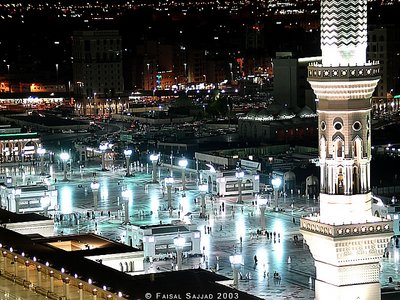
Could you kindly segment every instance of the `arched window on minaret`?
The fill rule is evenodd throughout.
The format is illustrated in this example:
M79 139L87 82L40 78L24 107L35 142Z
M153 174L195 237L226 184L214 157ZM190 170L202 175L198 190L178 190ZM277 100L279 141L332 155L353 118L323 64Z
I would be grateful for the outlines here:
M327 186L328 178L328 176L327 167L325 163L322 163L320 166L320 187L321 191L325 191ZM326 137L322 135L320 139L320 146L319 150L320 152L320 160L325 160L327 155L327 143L325 138Z
M343 195L344 193L344 181L343 168L344 167L340 166L338 168L337 186L336 194L337 193L339 195Z
M361 159L363 156L363 154L362 139L358 136L354 139L353 144L353 152L354 158Z
M340 137L336 137L334 141L334 154L335 158L343 158L344 156L344 142L342 138Z
M322 136L320 140L320 157L321 159L325 159L326 157L326 140L324 136Z

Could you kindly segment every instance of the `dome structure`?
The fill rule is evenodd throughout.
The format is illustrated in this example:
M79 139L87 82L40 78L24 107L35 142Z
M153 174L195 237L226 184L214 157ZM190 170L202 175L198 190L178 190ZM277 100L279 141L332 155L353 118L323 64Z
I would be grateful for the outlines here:
M257 119L263 121L272 121L274 119L273 114L266 109L261 109L257 114Z
M296 180L296 176L294 172L292 171L288 171L284 173L284 179L285 181Z
M288 107L284 107L279 113L277 117L278 120L291 119L295 117L295 115Z
M310 107L306 106L304 106L297 115L298 117L303 118L309 118L316 117L317 115Z

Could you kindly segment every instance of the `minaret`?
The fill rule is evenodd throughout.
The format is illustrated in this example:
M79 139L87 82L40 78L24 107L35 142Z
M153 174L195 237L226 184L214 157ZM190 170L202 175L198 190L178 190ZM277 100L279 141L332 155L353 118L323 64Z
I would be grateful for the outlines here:
M316 270L315 299L380 299L379 262L392 235L392 221L372 215L372 208L370 178L371 146L371 96L380 78L379 62L366 62L367 32L367 0L321 0L321 36L322 64L313 64L308 67L308 79L317 97L317 109L319 117L319 162L321 170L320 187L320 214L301 219L300 230L314 258Z

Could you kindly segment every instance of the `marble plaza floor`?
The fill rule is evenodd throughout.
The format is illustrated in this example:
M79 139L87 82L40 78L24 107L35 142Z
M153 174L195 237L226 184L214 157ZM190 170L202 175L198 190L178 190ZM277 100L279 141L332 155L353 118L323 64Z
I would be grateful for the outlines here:
M122 191L128 190L131 195L130 208L130 223L135 224L166 224L178 219L178 210L181 210L180 216L191 215L191 221L202 232L201 245L204 256L184 259L182 268L204 268L225 276L230 279L234 277L228 257L235 253L241 253L243 257L243 265L240 270L241 277L237 288L264 299L313 299L315 271L314 262L307 246L302 243L299 233L299 217L314 212L319 204L300 195L295 195L279 200L279 207L286 211L275 212L268 207L266 213L266 229L272 236L275 231L275 239L255 234L260 227L260 211L254 203L254 197L244 196L244 204L236 204L236 197L219 198L213 201L207 196L207 220L199 218L200 210L200 194L197 188L194 174L188 174L187 190L183 198L182 192L173 192L172 197L173 209L172 216L166 209L168 196L159 183L152 183L151 171L147 168L134 168L135 177L125 177L125 169L111 169L107 171L100 171L98 165L68 173L68 181L62 182L63 174L55 165L51 174L53 182L57 177L59 211L51 214L57 215L56 230L58 234L69 234L93 232L114 240L120 241L124 239L124 229L122 213ZM387 278L392 277L394 282L400 281L399 266L399 248L389 245L389 257L382 259L380 281L383 288L391 285ZM145 264L145 272L172 272L171 261L160 260ZM68 219L68 214L78 212L83 215L79 224L75 224ZM100 185L98 192L93 192L90 187L94 173ZM173 176L177 179L176 186L180 185L180 170L176 169ZM158 175L162 178L167 177L167 168L161 168ZM95 211L96 219L86 218L86 211ZM281 278L280 283L272 277L274 272L278 272ZM297 234L301 240L295 244L293 238ZM17 292L10 290L10 294L18 296ZM259 260L254 264L254 255ZM63 222L59 221L63 213ZM206 228L211 227L210 234ZM224 202L224 210L220 209ZM21 299L29 299L22 295Z

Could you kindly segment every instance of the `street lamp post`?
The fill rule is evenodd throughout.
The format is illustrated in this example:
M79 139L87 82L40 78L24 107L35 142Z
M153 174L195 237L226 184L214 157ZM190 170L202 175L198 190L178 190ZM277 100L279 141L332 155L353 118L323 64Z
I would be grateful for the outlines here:
M16 189L15 190L15 213L19 213L20 204L21 190L22 189L18 188ZM10 203L8 203L8 207L10 210Z
M105 164L105 154L108 147L108 143L104 143L106 144L100 144L99 147L100 150L102 155L102 169L100 170L105 171L106 171Z
M170 170L170 176L173 177L173 151L171 151L170 159L170 163L171 167Z
M275 210L279 209L278 208L278 194L281 183L282 182L280 178L278 177L276 177L271 180L274 190L275 204Z
M174 181L173 177L166 177L165 180L165 184L167 188L168 207L168 209L171 209L172 207L172 202L171 204L172 198L171 191Z
M185 182L185 168L187 167L188 163L188 162L185 158L181 158L183 159L180 159L178 163L182 170L182 187L184 191L186 189Z
M128 189L124 189L121 194L124 202L124 222L125 224L129 224L129 201L131 193L130 192Z
M93 196L93 200L95 209L97 209L98 201L98 192L100 185L98 181L94 180L91 184L91 186L90 184L92 190Z
M234 254L229 257L230 262L232 267L233 273L233 284L237 289L238 285L238 276L239 270L242 264L242 255L240 254Z
M63 181L68 181L67 176L67 162L70 158L70 157L69 153L65 152L64 152L60 154L60 157L63 162L63 167L64 171L63 169L64 174Z
M10 94L12 91L11 85L10 74L10 64L7 64L8 76L7 75L8 83L8 90Z
M239 204L243 204L242 195L242 181L244 176L244 172L242 170L238 169L235 174L236 178L237 178L238 186L238 198L237 203Z
M39 148L37 149L37 153L40 157L40 166L41 170L40 175L45 175L44 168L44 156L46 152L47 151L43 148Z
M264 230L266 226L265 213L267 201L267 199L263 197L257 199L260 210L260 224L261 230Z
M204 218L205 218L206 214L206 208L205 197L208 190L208 185L206 184L202 184L200 185L199 186L199 190L201 194L201 217Z
M182 268L182 254L183 248L185 244L185 238L179 235L178 236L174 238L174 243L177 255L177 270L181 270Z
M157 164L159 157L159 155L157 154L151 154L150 157L150 159L152 163L152 182L155 183L157 182Z
M127 177L131 176L130 165L130 158L132 154L132 150L130 149L126 149L125 148L124 153L126 160L126 166L127 170L126 173L126 177Z
M48 216L48 210L50 206L51 202L50 197L48 195L44 195L40 200L40 203L43 210L45 216Z

